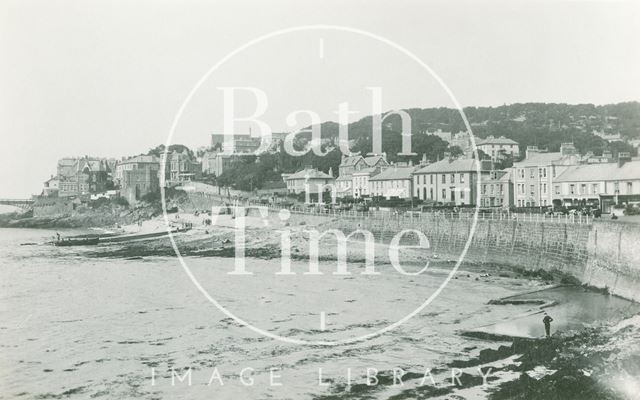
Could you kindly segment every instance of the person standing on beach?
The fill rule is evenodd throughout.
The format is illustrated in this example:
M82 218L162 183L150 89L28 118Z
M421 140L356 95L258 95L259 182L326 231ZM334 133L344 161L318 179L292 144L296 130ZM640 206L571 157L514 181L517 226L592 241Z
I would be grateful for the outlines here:
M551 318L545 311L544 315L543 320L542 320L544 324L546 336L547 338L550 337L550 325L553 320L553 318Z

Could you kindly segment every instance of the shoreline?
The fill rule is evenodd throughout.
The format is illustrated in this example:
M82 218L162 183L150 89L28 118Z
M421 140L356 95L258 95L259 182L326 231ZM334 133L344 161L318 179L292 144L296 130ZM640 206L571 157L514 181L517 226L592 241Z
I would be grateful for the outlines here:
M625 319L631 324L616 329L605 324L554 334L551 339L528 339L515 337L467 336L469 340L477 341L476 350L466 353L467 357L457 356L432 371L438 385L434 386L429 380L425 386L417 383L424 378L424 373L410 370L404 380L408 386L399 389L382 384L393 378L383 371L379 376L381 385L369 386L361 382L350 387L348 391L341 381L331 381L328 394L315 396L317 400L374 396L385 390L396 391L387 398L395 400L419 398L435 398L459 394L465 391L481 393L491 399L502 400L515 398L530 399L547 399L560 392L563 399L624 399L621 394L604 384L623 373L621 369L610 370L606 360L612 357L622 357L620 352L627 337L640 338L640 316ZM544 291L551 284L576 284L575 279L559 271L531 270L493 263L481 263L465 262L454 278L499 283L501 279L517 279L541 285L533 290ZM213 257L234 258L235 254L233 221L227 216L221 216L221 225L214 228L198 225L191 231L174 237L185 257ZM147 257L175 257L174 251L167 237L123 243L100 245L96 247L74 248L64 254L89 258L138 260ZM271 260L280 258L279 235L267 236L258 224L248 224L246 232L247 240L245 257ZM309 260L308 240L303 231L306 225L293 227L291 255L292 260ZM347 259L347 264L362 263L365 258L363 242L353 241ZM336 261L335 244L327 241L326 246L320 246L319 261ZM494 307L506 304L525 292L491 300L487 305ZM449 371L453 368L463 371L460 379L461 385L445 385L451 378ZM479 368L485 374L490 367L495 374L488 379L492 384L485 388L481 375L469 373ZM452 261L444 259L433 262L434 271L450 268ZM418 263L424 258L417 252L409 252L406 265ZM640 355L637 349L630 351L627 343L625 356L632 360ZM386 257L375 255L376 264L387 261ZM192 216L182 212L180 218L196 221ZM145 224L158 223L158 218L150 218ZM376 248L387 249L388 245L376 243ZM122 228L137 229L134 224ZM586 286L580 286L586 290L597 291Z

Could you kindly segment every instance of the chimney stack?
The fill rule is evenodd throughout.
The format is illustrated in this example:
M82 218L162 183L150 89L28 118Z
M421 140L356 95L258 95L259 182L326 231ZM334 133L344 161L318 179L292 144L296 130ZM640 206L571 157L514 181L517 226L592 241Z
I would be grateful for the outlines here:
M629 152L619 152L618 155L618 167L621 167L626 162L631 160L631 157Z
M577 150L574 144L572 143L562 143L560 147L560 152L562 157L563 156L573 155L577 154Z
M525 158L528 159L530 156L531 155L538 153L540 153L540 151L537 146L527 146L525 154Z

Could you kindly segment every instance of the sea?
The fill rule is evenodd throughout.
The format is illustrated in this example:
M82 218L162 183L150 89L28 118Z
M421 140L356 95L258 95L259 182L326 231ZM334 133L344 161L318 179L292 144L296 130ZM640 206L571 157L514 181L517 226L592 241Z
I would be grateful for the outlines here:
M48 243L57 234L54 230L0 229L0 399L270 399L412 398L408 391L423 384L451 385L449 363L474 357L482 350L510 343L475 339L460 333L491 323L504 322L521 313L531 312L532 305L489 305L489 300L539 289L542 283L462 268L428 305L406 319L442 286L450 270L433 268L420 275L404 275L387 265L376 266L377 275L363 274L365 263L349 263L349 275L335 274L336 261L320 261L321 274L308 274L308 261L291 261L291 274L282 274L282 259L245 259L246 275L234 275L235 259L228 257L150 257L108 258L95 256L95 247L55 247ZM486 391L459 389L463 398L486 398ZM56 231L64 236L87 233L87 230ZM541 326L532 335L543 335Z

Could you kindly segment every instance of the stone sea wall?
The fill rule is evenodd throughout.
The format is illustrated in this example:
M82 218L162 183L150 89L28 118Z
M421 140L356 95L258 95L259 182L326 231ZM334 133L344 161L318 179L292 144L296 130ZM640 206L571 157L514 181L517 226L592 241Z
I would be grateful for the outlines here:
M414 229L423 232L429 240L432 251L441 258L458 259L466 247L465 260L508 265L532 270L541 269L562 271L575 277L585 284L608 289L611 293L640 302L640 225L600 220L585 223L569 220L518 220L506 218L479 218L475 221L468 215L422 214L418 216L396 216L388 214L350 216L316 215L293 212L289 221L293 226L302 223L322 225L322 229L339 229L348 234L360 228L373 233L377 241L387 243L399 232L405 229ZM195 207L204 210L221 203L217 196L189 195ZM277 210L270 209L269 218L277 218ZM258 216L257 211L251 210L248 214Z
M553 221L518 221L510 219L479 219L475 222L469 217L453 218L429 214L421 217L345 218L334 219L324 227L340 229L347 234L359 228L371 231L378 241L389 242L394 235L404 229L416 229L424 233L429 240L432 251L441 258L458 259L466 247L465 260L509 265L529 269L559 270L577 278L583 283L602 288L607 288L611 293L640 302L640 226L633 224L606 222L597 220L588 224ZM473 236L468 241L473 228Z

